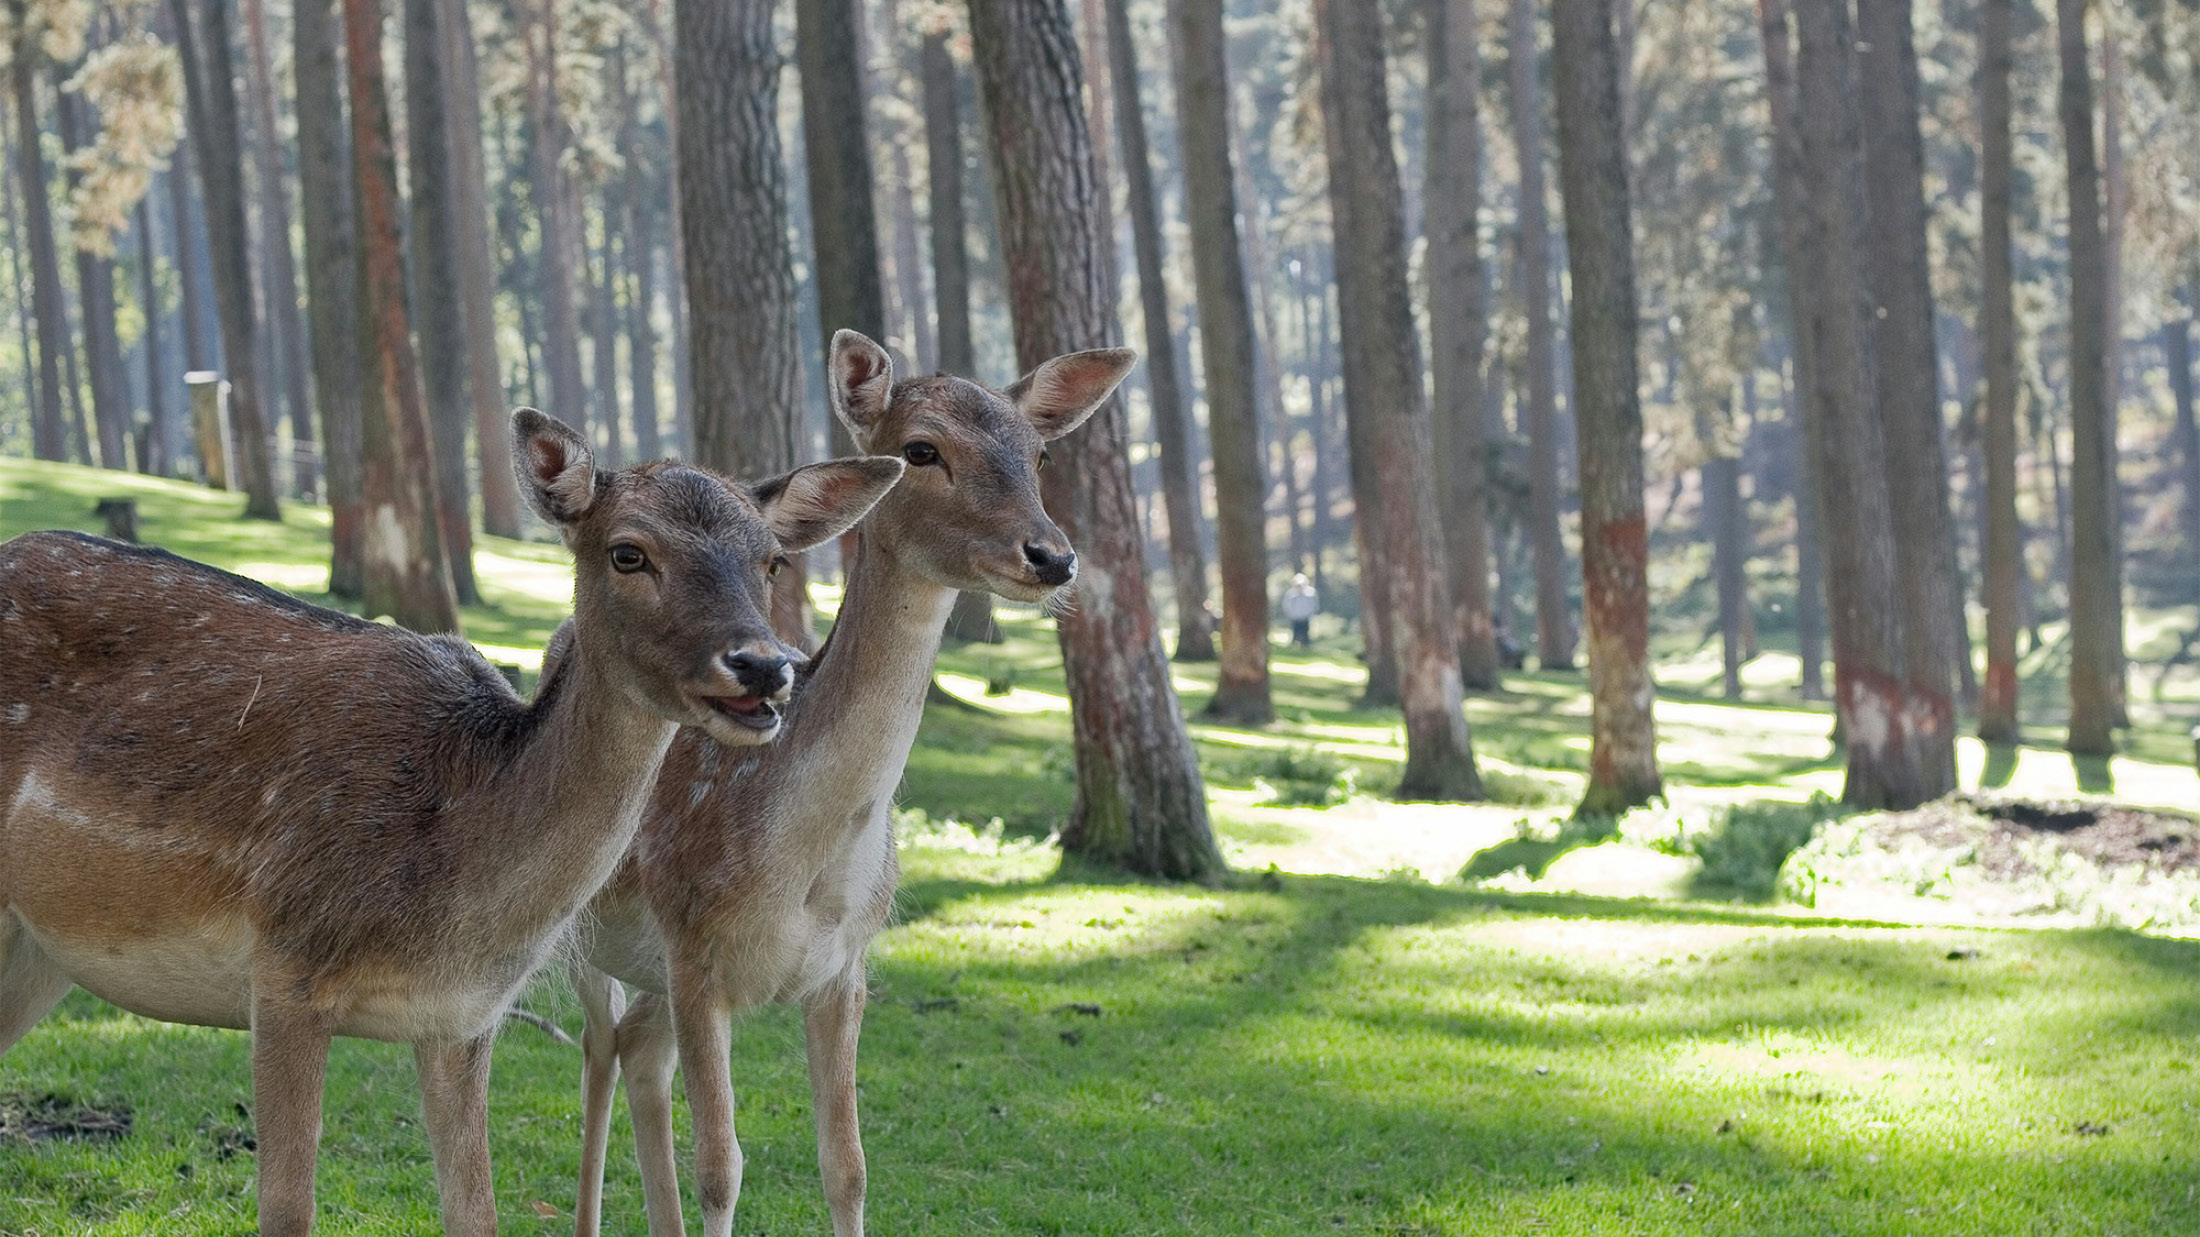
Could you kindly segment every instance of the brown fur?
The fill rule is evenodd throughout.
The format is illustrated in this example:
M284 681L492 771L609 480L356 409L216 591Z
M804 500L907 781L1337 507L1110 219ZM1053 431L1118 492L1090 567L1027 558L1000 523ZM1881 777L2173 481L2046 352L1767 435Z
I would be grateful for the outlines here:
M837 410L865 450L902 453L918 442L936 450L937 462L917 463L863 525L846 598L830 638L803 675L780 741L768 749L732 750L684 730L664 763L635 845L581 922L575 983L587 1012L583 1170L576 1231L596 1233L612 1085L626 1067L652 1237L682 1232L670 1129L670 1091L675 1038L694 1118L699 1191L707 1237L728 1234L740 1176L726 1048L733 1013L780 1000L803 1003L823 1179L839 1237L861 1234L866 1176L855 1113L854 1064L865 986L864 950L888 917L898 872L888 805L914 739L941 631L957 589L985 589L1022 601L1048 601L1075 568L1067 541L1042 508L1037 481L1045 440L1071 431L1113 390L1133 360L1128 352L1079 353L1047 364L1006 393L947 376L893 383L884 351L846 330L835 339L830 387ZM644 993L622 1015L617 978ZM1061 578L1044 579L1037 562L1055 563Z

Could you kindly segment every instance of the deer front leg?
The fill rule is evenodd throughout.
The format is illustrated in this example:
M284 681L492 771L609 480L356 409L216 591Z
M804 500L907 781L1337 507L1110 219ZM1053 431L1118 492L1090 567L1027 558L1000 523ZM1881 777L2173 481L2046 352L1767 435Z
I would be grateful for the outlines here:
M708 966L674 965L671 984L678 1057L690 1105L699 1201L703 1209L703 1237L731 1237L733 1211L741 1184L742 1156L734 1130L734 1097L730 1069L731 998Z
M575 1209L575 1237L597 1237L600 1231L603 1183L613 1099L620 1067L618 1040L623 992L617 980L578 959L570 968L570 980L584 1012L582 1043L584 1063L582 1120L583 1140Z
M841 982L821 991L805 1008L806 1051L818 1141L819 1165L836 1237L862 1237L867 1173L858 1120L855 1065L866 994L865 977L859 965Z
M488 1142L486 1105L494 1032L475 1039L453 1043L415 1043L415 1053L423 1108L437 1179L445 1237L494 1237L497 1226Z
M261 1237L303 1237L311 1231L315 1211L314 1180L325 1074L331 1035L325 1021L310 1010L262 995L268 985L256 985L252 1012L251 1051Z
M673 1080L679 1056L671 1007L665 996L641 992L617 1027L617 1050L627 1077L627 1092L650 1237L684 1237L684 1224L674 1135Z

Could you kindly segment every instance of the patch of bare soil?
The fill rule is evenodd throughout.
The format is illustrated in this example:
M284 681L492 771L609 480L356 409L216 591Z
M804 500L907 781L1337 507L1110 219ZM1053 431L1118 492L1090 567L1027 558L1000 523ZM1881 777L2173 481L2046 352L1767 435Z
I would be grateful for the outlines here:
M2017 879L2034 874L2039 841L2105 868L2134 868L2158 875L2200 869L2200 819L2177 813L2092 801L2035 801L1983 794L1955 795L1908 812L1886 814L1877 819L1876 832L1888 839L1915 837L1935 845L1973 847L1982 873L1994 879Z
M134 1116L129 1106L87 1107L67 1098L49 1094L41 1096L0 1096L0 1142L32 1143L51 1140L76 1141L115 1141L129 1134Z

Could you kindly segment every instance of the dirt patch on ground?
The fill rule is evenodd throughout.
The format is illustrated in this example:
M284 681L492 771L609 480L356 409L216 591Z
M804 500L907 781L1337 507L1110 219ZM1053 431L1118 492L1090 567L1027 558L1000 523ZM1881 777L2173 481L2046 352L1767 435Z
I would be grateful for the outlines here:
M0 1096L0 1142L32 1143L52 1140L101 1142L119 1140L130 1132L134 1115L127 1105L96 1107L82 1106L75 1100L50 1094L36 1097Z
M2035 801L1974 794L1952 796L1909 812L1885 814L1878 819L1877 831L1886 838L1915 837L1937 845L1977 847L1977 862L1989 877L2006 879L2031 875L2036 843L2041 841L2106 868L2131 867L2159 874L2200 870L2200 819L2178 813L2134 808L2109 802Z

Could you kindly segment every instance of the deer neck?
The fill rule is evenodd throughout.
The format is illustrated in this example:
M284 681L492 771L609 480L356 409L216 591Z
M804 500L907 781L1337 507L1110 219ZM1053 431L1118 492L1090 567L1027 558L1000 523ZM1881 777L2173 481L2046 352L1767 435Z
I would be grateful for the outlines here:
M465 887L478 891L459 912L485 937L512 947L540 938L543 947L609 877L636 832L644 805L677 726L636 702L611 680L581 638L555 677L536 698L532 730L523 746L481 781L472 796L479 810L464 814L478 831L453 859L471 868Z

